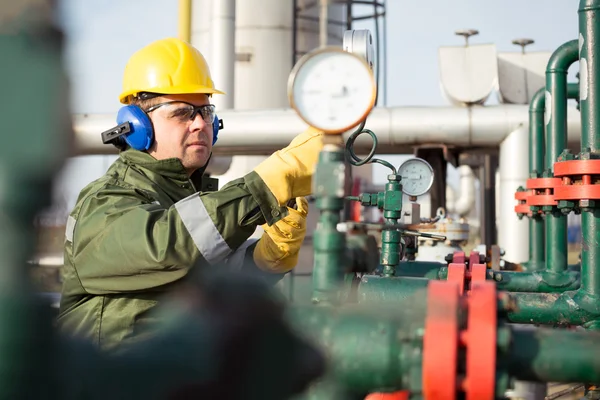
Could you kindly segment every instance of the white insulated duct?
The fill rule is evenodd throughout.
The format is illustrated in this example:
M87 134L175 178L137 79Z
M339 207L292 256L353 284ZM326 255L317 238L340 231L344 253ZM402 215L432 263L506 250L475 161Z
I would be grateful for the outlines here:
M497 147L511 133L519 128L528 126L528 105L499 105L493 106L459 107L405 107L375 108L369 116L366 124L378 137L378 154L411 154L413 145L439 143L459 147ZM219 141L214 150L215 155L267 155L285 146L299 133L308 126L291 109L273 109L244 111L224 110L218 114L224 121L224 129L220 132ZM100 132L114 126L114 116L109 114L90 115L82 114L73 116L77 154L107 154L114 153L115 149L110 146L103 145L100 139ZM569 142L578 142L581 135L579 112L573 107L569 107L568 114ZM356 140L356 151L363 152L371 148L370 138Z
M218 110L230 109L234 109L234 79L235 57L235 44L236 0L212 0L212 10L211 33L212 43L210 65L212 77L216 88L226 93L223 95L214 95L212 101L216 106Z
M521 263L529 260L529 249L528 245L529 227L527 218L519 220L514 210L515 203L514 194L519 186L525 187L529 174L529 156L528 125L524 125L512 131L500 145L499 164L499 173L497 177L496 193L497 203L496 221L498 244L505 252L504 258L515 263ZM568 135L573 136L574 132L571 128Z
M459 177L459 198L452 192L453 197L449 203L448 195L447 197L446 207L449 213L455 213L462 217L467 216L472 210L475 204L475 176L470 166L466 165L463 165L458 167Z

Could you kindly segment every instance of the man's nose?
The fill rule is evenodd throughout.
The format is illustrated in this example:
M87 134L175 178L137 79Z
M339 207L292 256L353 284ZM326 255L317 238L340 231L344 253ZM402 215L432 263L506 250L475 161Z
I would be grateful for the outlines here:
M207 124L202 117L200 113L196 113L196 114L193 120L192 121L191 128L195 130L195 129L204 130L204 129L207 125Z

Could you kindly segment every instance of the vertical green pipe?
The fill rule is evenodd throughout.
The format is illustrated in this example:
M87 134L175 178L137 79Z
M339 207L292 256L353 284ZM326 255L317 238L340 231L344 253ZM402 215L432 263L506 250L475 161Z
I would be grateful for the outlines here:
M597 81L600 71L600 66L596 57L600 54L600 47L596 37L600 34L600 13L600 0L581 0L579 6L579 27L580 33L579 37L580 57L580 106L582 126L582 133L581 146L582 152L598 153L600 149L600 109L600 86ZM600 224L598 220L600 212L594 207L582 210L582 235L581 272L581 290L593 296L600 296Z
M578 58L578 40L572 40L560 46L552 55L548 63L546 71L546 105L548 112L546 117L547 127L546 155L545 159L546 167L546 175L552 176L554 163L560 154L567 146L567 73L569 68ZM546 253L546 269L552 273L562 273L568 269L567 252L567 216L562 213L554 206L551 210L546 209L546 225L545 229Z
M387 277L393 277L400 262L401 244L401 236L399 231L393 230L386 230L382 232L382 240L380 262L383 267L383 275ZM383 214L385 224L392 225L397 224L401 217L402 203L402 188L400 182L400 176L395 174L388 175L388 182L385 188Z
M530 120L529 131L529 163L530 177L534 178L541 177L544 170L545 162L545 126L544 124L546 91L544 87L536 92L531 101L529 111ZM534 215L529 221L530 230L529 245L529 249L530 259L528 265L528 270L533 271L543 269L545 264L545 228L544 219L538 215ZM573 83L567 84L567 98L574 99L579 97L579 86Z
M339 299L339 290L342 283L344 272L341 266L346 265L345 254L345 235L337 230L337 226L341 219L341 212L344 206L344 196L339 197L338 193L344 193L345 183L345 175L343 171L345 159L343 149L337 146L329 146L320 153L315 173L315 192L317 208L320 212L319 223L313 235L314 263L313 276L313 295L312 302L320 304L336 304Z
M530 177L541 177L544 169L545 137L544 115L545 109L545 88L542 88L536 92L531 101L529 111L530 120L529 131L529 163ZM544 221L541 216L535 214L529 220L530 233L529 242L529 252L530 256L529 269L534 270L544 269L545 256Z

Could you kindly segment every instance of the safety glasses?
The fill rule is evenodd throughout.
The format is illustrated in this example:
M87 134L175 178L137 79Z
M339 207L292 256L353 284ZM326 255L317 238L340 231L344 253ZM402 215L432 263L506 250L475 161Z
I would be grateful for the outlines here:
M194 120L199 113L203 120L207 124L212 125L215 117L215 106L211 104L198 106L182 101L170 101L168 102L160 103L150 107L144 111L148 113L162 107L165 108L167 118L175 120L182 123L188 122Z

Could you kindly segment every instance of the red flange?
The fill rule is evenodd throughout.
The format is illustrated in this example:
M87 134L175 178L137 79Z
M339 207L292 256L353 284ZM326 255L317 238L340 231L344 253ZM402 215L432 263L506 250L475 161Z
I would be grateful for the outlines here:
M458 285L459 289L459 294L461 295L465 292L466 274L466 268L465 264L451 263L453 264L449 264L448 269L447 281L454 282Z
M567 161L559 161L554 163L554 175L558 177L564 176L577 175L600 175L600 160L569 160Z
M497 297L495 284L491 282L472 282L472 287L468 301L468 311L467 330L462 332L460 336L461 342L466 346L466 377L463 385L466 393L465 400L495 400L495 394L497 317Z
M529 190L527 191L519 191L515 192L515 196L514 196L518 203L515 206L515 212L519 214L525 214L529 215L531 214L529 206L528 207L526 203L528 197L533 194L533 191Z
M466 259L465 253L462 251L455 251L453 254L453 263L465 263Z
M469 265L471 266L475 264L479 264L480 262L479 252L475 251L471 251L469 259Z
M424 400L456 400L457 384L458 334L459 327L458 322L458 316L459 298L458 287L455 283L440 281L430 281L428 285L427 306L427 311L425 323L425 331L423 339L423 352L422 381Z
M525 204L519 204L515 206L514 211L519 214L525 214L529 215L531 214L530 207L529 205Z
M538 190L543 189L549 189L557 187L561 185L562 183L561 179L557 178L531 178L526 181L526 189L534 189Z
M485 282L487 275L487 266L484 264L474 264L470 266L471 274L471 288L473 287L474 283L479 282Z
M454 262L448 265L448 270L447 281L454 282L458 285L460 294L469 293L471 286L471 282L476 281L485 281L487 277L487 264L480 264L480 256L478 251L471 251L469 258L468 263L458 263L454 260L460 260L464 258L464 252L455 252L453 258Z
M555 189L554 194L554 198L557 200L572 200L576 201L581 200L596 200L600 199L600 185L588 184L590 185L580 184L575 184L571 185L565 185L561 187Z
M546 194L532 195L527 198L526 202L527 206L552 206L557 205L556 192L561 189L557 187L554 190L553 194Z
M562 182L560 178L529 178L526 184L527 189L531 189L532 193L527 198L525 203L529 206L553 206L557 205L553 195L556 188L561 186Z

